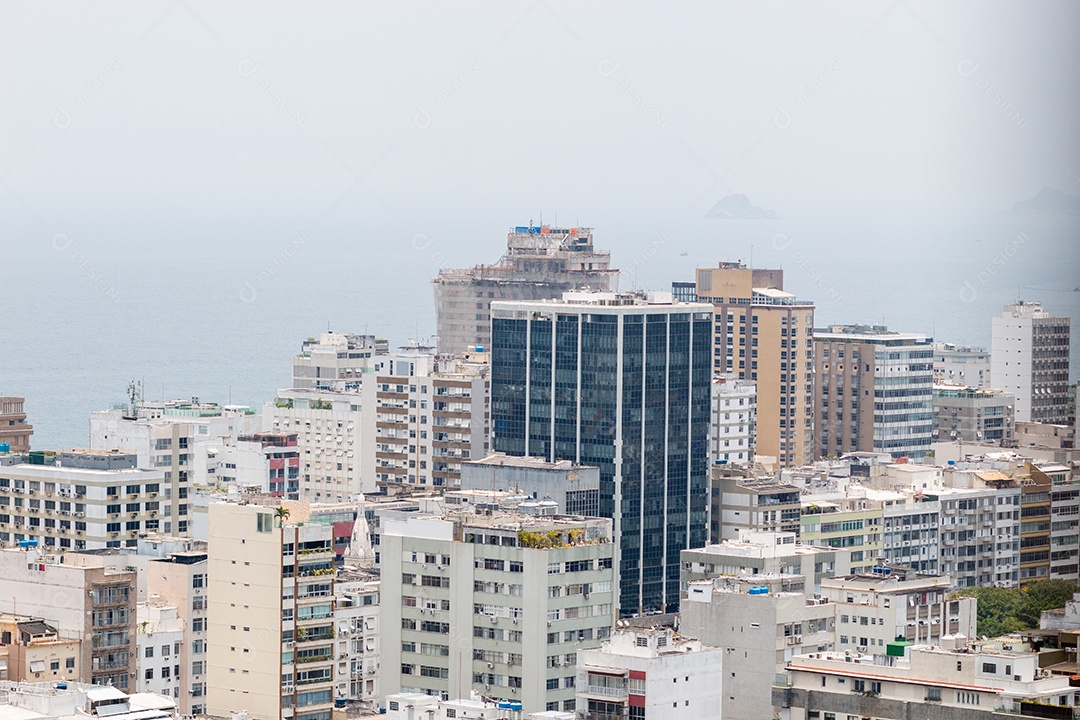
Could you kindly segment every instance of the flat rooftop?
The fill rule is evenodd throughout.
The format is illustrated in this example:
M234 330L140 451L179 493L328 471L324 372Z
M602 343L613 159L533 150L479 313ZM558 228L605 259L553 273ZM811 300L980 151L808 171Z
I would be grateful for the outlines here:
M578 463L568 460L558 460L554 462L550 462L540 457L530 456L515 456L499 453L495 453L482 458L468 461L464 464L503 467L511 467L547 470L565 470L595 467Z

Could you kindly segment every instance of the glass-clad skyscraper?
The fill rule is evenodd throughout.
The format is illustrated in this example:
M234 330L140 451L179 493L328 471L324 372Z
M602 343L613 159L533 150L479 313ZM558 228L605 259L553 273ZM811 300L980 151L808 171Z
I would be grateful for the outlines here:
M706 304L673 302L669 293L649 295L573 292L558 301L492 302L491 408L495 450L509 454L537 456L552 461L563 459L600 467L600 514L614 519L620 580L620 613L626 615L679 608L679 551L705 545L707 538L708 435L709 431L713 306Z

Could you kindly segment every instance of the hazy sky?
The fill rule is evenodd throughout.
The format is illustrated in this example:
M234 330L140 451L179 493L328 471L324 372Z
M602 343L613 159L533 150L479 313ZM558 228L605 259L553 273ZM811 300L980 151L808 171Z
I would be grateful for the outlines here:
M450 3L229 3L183 0L177 2L3 3L0 39L5 69L0 84L5 107L0 145L0 207L8 221L128 222L141 215L166 225L195 218L239 221L256 233L284 222L370 223L419 233L440 217L501 218L561 212L566 220L653 208L699 215L727 192L741 192L767 208L905 201L976 207L1007 207L1046 185L1068 190L1076 181L1080 154L1077 126L1080 6L1075 3L672 3L658 4L534 2Z
M1078 218L1005 215L1003 211L1047 185L1079 195L1080 3L886 2L806 3L573 3L554 0L477 3L245 3L169 0L161 2L0 3L0 392L26 395L44 446L79 441L89 412L122 400L129 379L142 378L160 394L259 404L288 381L288 361L301 339L324 328L384 334L396 342L435 331L430 281L439 269L497 260L509 226L535 220L594 226L597 246L610 251L626 286L662 289L721 259L785 266L789 289L816 302L822 322L889 322L902 329L985 346L992 316L1018 295L1041 298L1052 312L1080 317ZM785 219L748 223L701 219L714 202L736 191Z

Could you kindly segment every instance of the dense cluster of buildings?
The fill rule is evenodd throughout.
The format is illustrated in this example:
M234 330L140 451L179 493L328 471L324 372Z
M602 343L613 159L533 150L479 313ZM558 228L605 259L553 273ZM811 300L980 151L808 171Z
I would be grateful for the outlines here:
M381 711L392 717L593 720L888 717L992 717L994 713L1073 719L1079 693L1076 603L1047 618L1035 636L980 639L976 601L958 590L1080 578L1080 467L1068 382L1069 323L1029 301L1010 305L994 323L990 353L873 325L814 326L814 305L783 290L783 272L725 261L664 292L621 292L608 254L595 251L591 228L513 227L504 257L495 265L441 272L434 282L440 337L393 350L377 336L330 332L302 341L288 386L260 408L191 401L146 401L133 383L125 403L91 414L88 448L32 451L22 398L0 397L0 677L15 719L135 713L141 719L203 715L241 720L331 720Z

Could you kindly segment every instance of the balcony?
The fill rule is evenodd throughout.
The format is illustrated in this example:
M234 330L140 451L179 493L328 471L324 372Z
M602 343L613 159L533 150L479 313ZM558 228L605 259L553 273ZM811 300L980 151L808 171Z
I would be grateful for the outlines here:
M628 694L626 688L621 688L606 686L590 685L586 685L586 690L585 694L588 695L617 698L618 697L624 697Z

